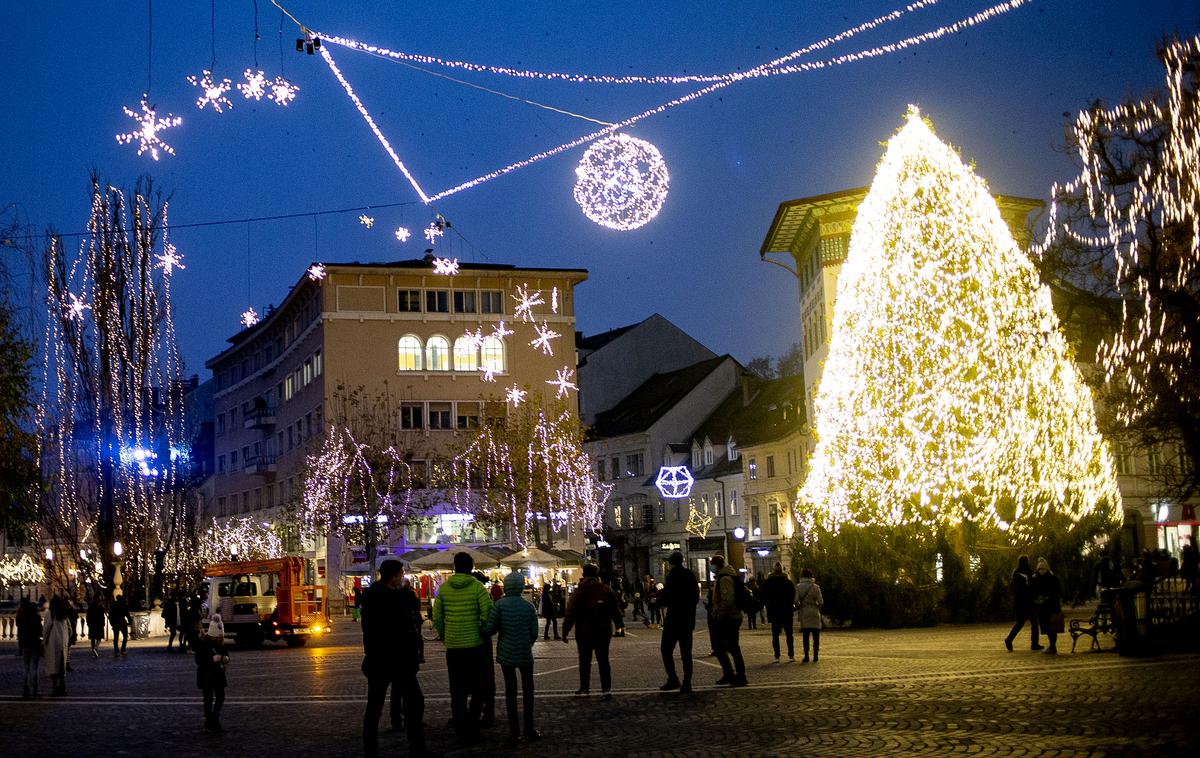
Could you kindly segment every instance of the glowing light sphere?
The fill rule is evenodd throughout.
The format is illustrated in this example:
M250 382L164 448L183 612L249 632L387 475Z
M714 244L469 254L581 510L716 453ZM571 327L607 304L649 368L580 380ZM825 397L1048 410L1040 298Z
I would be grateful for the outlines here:
M147 103L145 95L140 101L141 113L136 112L129 108L123 106L124 113L138 123L135 131L114 135L119 144L128 144L137 140L138 146L138 156L148 151L155 162L159 159L159 149L170 155L175 155L174 149L159 137L160 132L182 123L182 118L169 113L163 118L157 117L156 110Z
M662 497L670 499L680 499L689 497L695 480L686 466L665 466L659 469L656 479L655 484Z
M574 189L574 198L588 218L601 226L622 231L636 229L646 224L658 214L668 194L669 177L666 165L659 150L650 143L622 133L599 140L587 150L576 169L577 179Z
M252 306L241 314L240 321L243 327L249 328L259 323L260 318L259 315Z
M278 105L283 106L287 106L296 97L299 87L293 84L282 76L278 76L270 86L270 90L267 97Z
M203 70L201 76L189 75L187 81L200 89L200 95L196 101L197 107L202 110L207 106L211 105L214 111L222 114L226 108L231 109L233 104L225 94L233 87L230 79L225 78L218 81L213 79L211 70Z
M236 84L237 88L246 99L260 100L266 94L268 85L266 77L262 70L254 70L247 68L244 72L243 77L247 81Z

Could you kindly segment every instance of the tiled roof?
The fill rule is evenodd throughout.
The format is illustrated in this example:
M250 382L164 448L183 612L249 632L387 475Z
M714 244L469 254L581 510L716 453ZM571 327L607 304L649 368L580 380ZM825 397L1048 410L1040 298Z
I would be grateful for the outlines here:
M612 409L599 413L590 431L591 438L614 437L646 430L680 401L725 360L733 360L728 356L720 356L671 372L653 375Z

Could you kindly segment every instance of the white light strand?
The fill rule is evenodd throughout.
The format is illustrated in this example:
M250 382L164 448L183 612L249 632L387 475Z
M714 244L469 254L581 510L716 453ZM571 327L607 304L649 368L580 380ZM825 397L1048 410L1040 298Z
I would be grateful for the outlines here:
M287 107L296 97L296 94L300 88L282 76L277 76L270 86L267 97L278 105Z
M128 144L134 141L138 143L137 156L149 151L152 160L159 161L159 150L173 156L175 152L172 146L161 139L160 132L182 124L182 118L169 113L163 118L157 117L156 110L148 105L144 94L140 102L141 114L123 106L124 113L138 123L138 128L133 131L114 135L119 144Z
M661 154L650 142L619 133L598 141L589 147L576 168L577 179L573 192L574 198L588 219L602 226L621 231L636 229L651 221L660 211L669 190L669 175Z
M436 223L431 222L429 226L422 232L429 244L434 245L438 239L444 236L444 229Z
M440 275L453 276L459 274L459 261L455 258L435 258L433 260L433 274Z

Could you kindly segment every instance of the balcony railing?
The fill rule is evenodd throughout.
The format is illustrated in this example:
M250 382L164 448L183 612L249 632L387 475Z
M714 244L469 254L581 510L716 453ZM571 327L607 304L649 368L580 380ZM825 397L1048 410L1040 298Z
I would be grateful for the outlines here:
M244 421L244 429L250 429L270 427L276 425L275 408L271 407L257 407L248 413Z
M245 473L260 474L274 473L277 469L276 464L276 457L273 455L260 455L255 457L247 459L244 465L244 469Z

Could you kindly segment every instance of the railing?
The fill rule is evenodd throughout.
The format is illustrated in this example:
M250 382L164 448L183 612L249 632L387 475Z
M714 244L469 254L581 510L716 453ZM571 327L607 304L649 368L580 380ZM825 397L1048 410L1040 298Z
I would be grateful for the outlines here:
M272 473L277 470L276 461L276 456L272 455L260 455L246 460L244 466L244 471L248 473L262 474L267 473Z
M1190 592L1186 583L1180 576L1162 578L1156 581L1150 594L1150 616L1154 626L1164 626L1197 619L1200 615L1200 597L1194 586Z
M266 427L275 425L276 421L275 414L275 407L256 407L247 414L244 420L244 428L249 429Z

